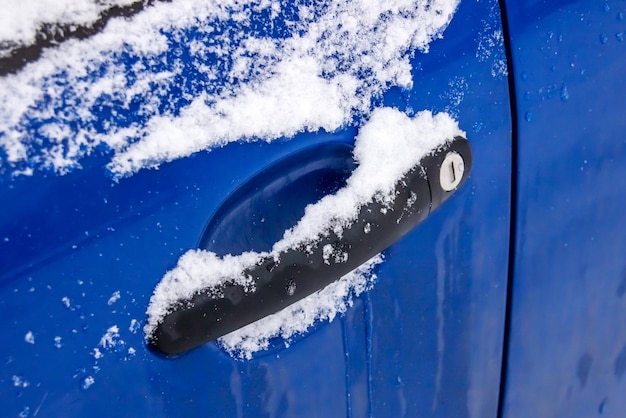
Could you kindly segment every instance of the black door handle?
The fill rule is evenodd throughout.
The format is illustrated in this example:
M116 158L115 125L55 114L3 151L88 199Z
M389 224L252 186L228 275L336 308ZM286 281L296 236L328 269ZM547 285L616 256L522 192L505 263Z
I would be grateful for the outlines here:
M395 184L395 197L392 202L382 202L373 197L371 201L360 208L355 222L340 232L341 237L332 229L326 230L304 248L290 248L280 253L278 257L268 256L244 271L244 276L250 277L253 285L248 288L236 283L221 284L218 288L205 289L196 293L189 299L178 301L163 318L148 336L149 345L161 353L169 355L179 354L199 346L274 313L330 284L387 248L417 225L442 203L467 179L472 163L471 151L466 138L456 137L425 157Z

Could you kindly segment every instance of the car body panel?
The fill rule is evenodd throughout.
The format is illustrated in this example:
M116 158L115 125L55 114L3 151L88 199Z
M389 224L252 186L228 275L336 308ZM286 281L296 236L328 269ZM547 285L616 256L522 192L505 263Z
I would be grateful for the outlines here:
M611 1L529 2L506 1L517 98L518 142L518 176L516 236L507 373L503 409L505 417L556 417L623 416L626 409L625 387L626 351L625 283L626 223L621 213L626 201L626 124L623 107L626 88L624 73L626 45L623 41L625 3Z

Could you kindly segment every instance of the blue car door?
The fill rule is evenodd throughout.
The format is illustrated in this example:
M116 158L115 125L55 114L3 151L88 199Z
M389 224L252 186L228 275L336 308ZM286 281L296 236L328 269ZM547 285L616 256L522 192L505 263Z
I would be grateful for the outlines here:
M626 195L626 149L623 104L626 87L624 76L626 49L623 40L626 27L624 2L579 0L551 2L506 2L510 33L513 68L517 97L517 214L515 218L515 251L513 259L507 365L502 408L504 417L585 417L594 416L623 417L626 410L626 330L624 317L626 285L625 253L626 249L626 223L621 213Z
M69 2L66 15L54 8L15 30L21 11L12 9L0 56L0 319L0 393L3 415L61 417L260 417L264 416L495 417L498 409L506 310L511 202L512 128L507 62L498 1L393 1L377 3L341 1L176 1L168 2ZM359 280L333 294L330 309L314 298L307 319L291 313L263 336L212 341L176 356L164 356L149 348L144 330L152 330L147 310L157 286L192 254L226 260L245 252L266 251L305 215L305 207L350 186L348 178L358 168L351 153L356 141L368 132L395 132L391 121L447 121L467 138L474 158L468 179L441 207L355 274ZM376 131L370 126L387 114L393 116ZM205 271L186 272L190 283ZM434 130L420 127L426 137Z

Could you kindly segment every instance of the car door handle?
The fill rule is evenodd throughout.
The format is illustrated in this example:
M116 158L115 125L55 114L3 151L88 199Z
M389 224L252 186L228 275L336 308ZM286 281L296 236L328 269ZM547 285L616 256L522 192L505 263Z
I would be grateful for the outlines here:
M390 203L373 199L359 209L356 221L339 233L332 229L325 230L306 247L290 248L281 252L278 257L268 256L244 271L244 276L251 278L254 291L250 291L240 284L228 283L196 293L189 299L179 301L153 330L148 337L149 346L159 352L168 355L180 354L224 335L274 313L330 284L387 248L421 222L464 183L471 169L472 157L469 143L465 138L457 136L425 157L396 183L394 200Z

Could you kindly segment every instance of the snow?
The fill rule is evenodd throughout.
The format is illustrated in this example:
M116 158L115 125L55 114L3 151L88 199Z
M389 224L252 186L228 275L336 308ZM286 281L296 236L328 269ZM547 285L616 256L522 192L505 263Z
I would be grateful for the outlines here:
M14 387L25 388L29 386L30 386L30 384L24 377L16 375L13 375L12 378L13 385Z
M131 319L128 329L131 333L135 334L140 328L139 320L138 322L135 318Z
M119 290L117 291L115 291L108 300L107 303L110 307L112 305L120 299L121 295Z
M482 62L491 62L491 74L494 78L507 76L508 72L506 61L504 54L504 36L501 29L497 27L493 27L493 22L501 22L499 6L495 3L489 13L489 19L483 19L481 23L482 30L478 37L478 47L476 53L476 57Z
M239 255L227 255L222 258L211 252L203 250L190 250L181 257L176 267L165 274L155 290L147 310L148 318L144 330L148 338L163 318L178 301L188 299L195 293L203 289L215 287L223 282L235 282L245 287L247 291L254 291L253 282L242 272L269 257L280 260L280 254L289 249L312 245L329 231L333 231L340 236L343 229L348 227L355 221L361 207L374 200L391 204L395 196L395 185L405 174L419 163L421 159L456 136L464 134L449 115L442 113L435 115L428 111L419 112L412 118L395 109L383 107L375 110L370 119L361 129L355 141L354 156L358 166L348 179L345 187L313 204L306 207L304 215L294 227L286 231L282 239L275 243L270 252L264 253L247 252ZM267 341L271 336L280 335L286 338L307 328L311 318L324 317L330 319L344 308L343 301L344 296L338 296L330 301L317 295L317 302L306 301L294 310L303 309L303 314L282 314L267 323L269 328L256 327L254 332L244 333L245 337L229 337L222 340L226 347L233 352L241 350L240 356L249 357L251 352L267 345ZM324 258L337 257L343 260L348 254L333 254L333 248L323 248ZM351 276L345 285L352 291L364 281ZM302 318L303 323L284 325L286 321L293 321L292 315ZM318 309L327 309L327 316L320 315ZM275 321L284 321L278 326ZM346 294L336 291L336 295Z
M377 277L373 272L374 267L383 261L382 255L378 255L359 267L323 289L295 303L280 311L233 332L219 339L218 344L233 357L244 359L251 359L254 353L267 349L272 338L279 337L285 341L285 345L289 345L289 340L296 335L305 333L316 322L328 321L332 322L336 316L342 314L353 305L353 299L372 287Z
M272 251L277 253L304 243L328 229L340 230L350 225L355 218L360 207L376 197L378 200L392 202L395 183L425 156L456 136L464 134L453 119L445 113L434 115L428 111L419 112L412 118L395 109L389 108L379 108L374 111L369 121L362 127L355 141L354 156L358 166L347 181L346 187L331 195L325 197L315 204L307 207L303 219L293 228L286 232L282 240L276 243Z
M106 333L101 337L99 344L102 348L106 349L110 349L115 348L120 341L119 327L117 325L113 325L107 329ZM95 356L98 356L99 351L95 351Z
M44 51L41 57L16 73L0 78L0 174L29 175L40 169L64 174L80 166L81 159L97 151L110 158L107 168L118 178L202 151L239 141L271 141L304 132L331 131L354 125L360 128L354 153L358 166L343 189L306 208L305 216L266 253L251 252L223 257L201 250L190 250L180 258L177 266L163 276L151 299L144 331L149 335L175 302L187 298L194 292L232 279L253 291L253 285L241 272L264 257L279 257L280 253L295 246L312 244L319 235L331 229L339 234L354 221L360 207L373 200L392 203L395 183L433 149L462 132L450 115L421 112L411 118L395 109L377 107L384 92L394 86L410 89L412 81L410 57L418 51L427 52L429 43L442 36L460 0L323 0L316 2L281 0L177 0L156 3L131 18L112 18L101 32L85 40L70 40ZM382 259L378 256L324 290L278 314L222 338L219 343L234 355L246 358L266 346L274 335L287 339L306 330L316 320L331 320L350 305L351 298L373 284L372 268ZM31 42L41 25L90 24L111 4L126 4L132 0L29 0L25 2L10 1L0 19L0 58L10 48ZM102 337L98 346L107 350L123 345L117 326L111 326ZM328 249L324 253L327 260L345 261L349 255ZM120 297L114 293L108 301L110 306Z
M36 33L44 24L67 25L87 25L97 20L101 12L115 5L124 5L132 3L136 0L4 0L2 6L2 12L0 16L0 57L7 54L13 47L31 44L34 40Z
M92 376L88 376L81 380L81 388L84 390L86 390L90 388L95 382L95 378Z
M105 356L104 355L99 349L97 347L93 349L92 355L96 361L97 360L98 360Z
M450 21L459 0L390 0L383 2L360 0L319 1L314 4L286 1L176 0L156 3L131 19L112 19L101 33L82 41L68 41L55 48L46 50L39 60L26 66L18 73L0 78L0 147L6 154L0 165L16 174L32 172L33 167L64 173L78 166L80 159L98 149L107 149L111 158L108 168L117 176L125 176L147 167L158 167L161 163L240 140L271 140L292 136L302 131L335 130L367 117L383 92L392 86L411 87L409 56L417 49L426 51L430 42L440 36ZM78 0L64 0L78 11Z

